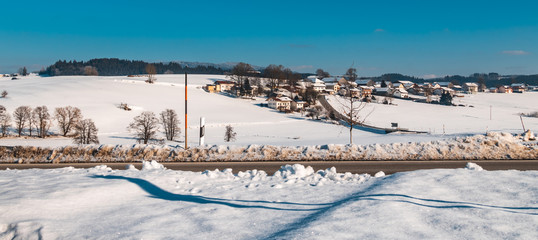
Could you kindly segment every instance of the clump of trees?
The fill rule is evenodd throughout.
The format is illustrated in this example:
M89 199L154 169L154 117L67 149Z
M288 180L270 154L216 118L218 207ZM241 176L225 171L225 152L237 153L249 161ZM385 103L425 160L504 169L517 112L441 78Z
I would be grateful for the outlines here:
M249 64L242 62L240 62L232 69L230 74L227 76L231 79L235 81L238 85L241 94L248 92L246 91L250 89L245 89L246 85L250 86L250 79L256 72L254 68Z
M97 134L98 130L94 122L90 119L86 119L82 120L82 114L80 109L72 106L61 107L55 108L53 117L49 112L47 106L39 106L33 109L28 106L19 106L13 113L13 119L18 136L21 137L26 130L29 136L33 136L34 130L37 137L44 138L48 137L50 133L50 129L53 125L53 120L56 120L61 136L72 136L75 143L82 144L99 143ZM11 125L12 119L3 106L0 106L0 133L2 137L8 136Z
M330 75L330 74L322 69L317 69L316 72L316 76L320 79L326 78L331 76Z
M145 68L149 63L143 61L131 60L126 60L115 58L102 58L98 59L92 59L88 61L81 61L71 60L73 61L60 60L45 69L43 69L38 73L41 75L57 76L64 75L95 75L108 76L131 75L139 75L147 73ZM224 74L226 70L215 66L200 65L193 67L189 67L177 62L169 62L167 63L150 63L155 66L156 74L169 73L184 73L186 72L190 74Z
M274 92L275 89L279 88L281 84L290 84L288 85L293 86L302 78L301 74L295 73L292 70L281 65L269 64L263 71L263 76L268 79L270 84L271 92Z
M150 111L146 111L135 117L134 118L127 128L135 137L139 143L147 144L152 141L163 141L161 140L157 140L156 137L159 130L159 126L162 126L164 130L163 132L166 136L166 140L172 141L182 132L179 126L180 122L177 113L172 109L166 109L160 113L158 118L154 113Z
M27 68L25 67L21 68L19 68L18 73L23 76L27 76L28 74Z

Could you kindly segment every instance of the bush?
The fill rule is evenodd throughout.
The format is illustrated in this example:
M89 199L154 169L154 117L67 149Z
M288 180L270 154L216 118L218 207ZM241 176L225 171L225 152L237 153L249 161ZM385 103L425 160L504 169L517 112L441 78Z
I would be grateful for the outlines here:
M538 111L534 111L536 112L533 112L525 114L521 114L522 116L531 117L538 118Z

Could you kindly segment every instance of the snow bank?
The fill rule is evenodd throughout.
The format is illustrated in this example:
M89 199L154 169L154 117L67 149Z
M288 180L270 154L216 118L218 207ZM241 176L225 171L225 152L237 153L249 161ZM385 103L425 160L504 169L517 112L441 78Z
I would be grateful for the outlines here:
M77 147L71 146L61 147L52 149L35 147L0 147L0 161L7 163L38 162L115 162L158 161L284 161L341 160L454 160L507 159L538 159L538 144L522 144L522 137L506 133L489 132L485 135L477 135L450 139L416 143L412 142L406 143L377 144L365 145L344 145L288 146L255 145L245 146L218 146L190 148L186 150L182 148L163 147L151 145L139 145L125 146L121 145L81 146Z
M466 169L438 169L402 172L383 177L381 173L372 176L338 172L334 167L315 172L306 165L285 165L271 177L262 171L250 170L233 175L231 169L198 172L163 170L157 162L143 163L149 171L111 170L105 165L89 169L69 168L13 170L0 171L0 239L386 239L538 239L536 197L538 193L538 171L470 171ZM478 167L470 163L467 168Z
M150 161L143 161L142 170L143 171L158 170L162 170L166 168L161 164L154 160Z
M240 171L237 175L233 174L232 169L227 169L220 171L217 169L212 171L208 170L201 173L202 175L212 179L236 179L256 181L271 181L277 182L271 186L274 188L282 188L284 184L291 184L300 183L309 184L312 186L320 186L330 182L336 183L357 182L364 182L372 177L368 174L353 174L349 172L343 173L338 173L335 167L332 167L325 170L318 170L316 173L311 166L306 166L299 164L295 164L291 165L284 165L277 171L272 176L268 176L265 171L255 170L249 170L245 172Z
M476 171L483 171L484 169L480 166L477 164L469 162L468 164L467 162L465 169Z

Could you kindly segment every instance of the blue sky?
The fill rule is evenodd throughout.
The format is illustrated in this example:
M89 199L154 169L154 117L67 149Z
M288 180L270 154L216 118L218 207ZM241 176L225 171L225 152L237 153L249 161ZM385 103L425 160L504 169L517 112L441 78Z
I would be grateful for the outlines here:
M177 60L221 63L243 61L256 65L281 64L301 72L313 72L319 67L333 74L341 74L351 66L357 68L359 76L371 76L395 72L416 76L468 75L475 72L497 72L503 74L538 74L538 3L531 1L315 1L112 1L92 1L11 1L0 3L2 14L0 25L0 72L12 72L23 66L35 71L58 60L86 60L105 57L152 61L170 61Z

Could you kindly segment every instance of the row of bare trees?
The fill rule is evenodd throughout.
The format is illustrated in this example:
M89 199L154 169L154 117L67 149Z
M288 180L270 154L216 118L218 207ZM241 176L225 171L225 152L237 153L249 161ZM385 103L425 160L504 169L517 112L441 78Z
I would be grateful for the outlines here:
M295 73L289 68L285 68L284 66L280 65L271 64L262 70L261 74L257 71L249 64L242 62L240 62L233 68L228 76L237 83L241 94L248 92L251 84L251 80L259 80L260 77L264 77L269 81L269 85L272 93L282 84L288 83L290 86L294 86L302 77L300 73Z
M146 111L135 117L128 127L127 126L128 131L132 132L136 139L141 143L147 144L149 141L154 140L159 129L159 125L162 126L167 140L172 141L182 132L179 126L180 122L177 113L172 109L166 109L160 113L158 118L154 113L150 111Z
M14 127L18 136L21 137L24 133L26 129L29 136L33 136L35 132L37 137L46 138L49 134L49 130L53 124L53 120L56 120L61 136L72 136L75 143L84 144L99 143L97 136L97 129L94 122L90 119L83 119L80 109L72 106L61 107L55 108L53 117L49 112L47 106L39 106L32 109L30 106L20 106L14 110L13 115ZM9 129L12 125L12 119L10 115L3 106L0 106L0 132L2 137L9 136Z

